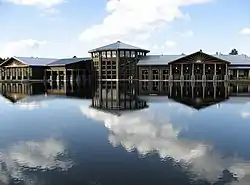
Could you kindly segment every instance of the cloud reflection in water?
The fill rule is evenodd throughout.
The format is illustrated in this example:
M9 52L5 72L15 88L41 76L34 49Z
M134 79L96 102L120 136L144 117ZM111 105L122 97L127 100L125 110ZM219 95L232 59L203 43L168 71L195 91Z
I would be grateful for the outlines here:
M135 150L137 150L140 155L145 155L153 152L157 152L161 158L171 158L178 162L187 164L192 173L196 175L198 179L205 179L211 182L217 182L222 175L227 170L238 178L238 182L233 182L233 184L242 185L249 184L250 180L250 167L249 162L237 157L228 157L226 158L221 154L214 150L213 146L204 142L187 140L178 136L182 130L181 128L175 129L173 125L168 117L167 113L159 119L157 116L159 110L155 109L146 109L138 111L128 112L123 112L120 116L88 107L81 106L80 108L83 114L90 118L104 123L105 127L109 129L110 133L108 138L111 144L115 147L121 145L129 152Z
M64 144L60 141L53 139L45 139L47 140L35 142L35 141L20 142L9 148L0 153L0 184L9 184L10 181L14 179L20 181L24 181L25 184L29 184L35 180L30 177L24 174L25 169L36 171L41 170L46 171L56 169L60 170L65 171L72 167L73 164L71 160L64 158L65 148Z

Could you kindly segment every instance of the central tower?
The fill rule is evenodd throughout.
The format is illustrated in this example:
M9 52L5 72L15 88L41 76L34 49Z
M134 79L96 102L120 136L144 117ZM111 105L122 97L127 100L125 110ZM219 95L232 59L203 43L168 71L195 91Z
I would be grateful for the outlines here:
M93 62L92 67L93 65L93 70L96 71L95 76L96 79L99 80L109 81L128 80L137 79L137 72L136 65L140 58L147 55L146 54L150 51L148 50L143 49L118 41L117 42L101 47L91 50L88 52L92 54L91 55Z

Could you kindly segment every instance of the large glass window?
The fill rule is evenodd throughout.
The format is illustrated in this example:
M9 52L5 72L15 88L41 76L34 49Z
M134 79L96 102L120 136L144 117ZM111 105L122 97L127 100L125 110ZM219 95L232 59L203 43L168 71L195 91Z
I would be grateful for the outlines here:
M124 51L120 51L120 57L124 57Z
M105 58L106 58L106 51L103 51L102 53L102 57Z
M107 51L107 58L111 58L111 51Z
M134 58L135 56L135 51L131 51L131 57Z
M112 57L115 58L116 58L117 54L116 51L112 51Z
M128 57L129 59L130 55L130 51L126 51L125 55L126 53L126 57Z
M153 80L159 80L159 70L155 69L152 70Z
M147 80L148 78L148 70L142 70L142 80Z

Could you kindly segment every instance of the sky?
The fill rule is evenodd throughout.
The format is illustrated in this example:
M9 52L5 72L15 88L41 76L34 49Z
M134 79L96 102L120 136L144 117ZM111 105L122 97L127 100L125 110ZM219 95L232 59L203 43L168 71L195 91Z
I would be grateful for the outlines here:
M150 50L150 54L179 54L183 53L187 54L195 52L201 49L207 53L214 53L219 52L227 54L235 47L240 53L250 55L250 0L0 0L0 57L23 56L62 58L75 56L80 57L86 57L90 56L88 51L95 48L118 41L120 41Z

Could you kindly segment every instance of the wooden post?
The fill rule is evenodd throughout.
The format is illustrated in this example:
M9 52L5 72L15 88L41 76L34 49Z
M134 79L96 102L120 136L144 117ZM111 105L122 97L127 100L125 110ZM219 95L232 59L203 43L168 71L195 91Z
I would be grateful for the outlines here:
M182 80L184 80L183 71L183 64L181 64L181 73L180 80L184 81Z
M216 81L217 79L217 70L216 66L217 67L215 62L214 67L214 76L213 80Z
M21 68L21 79L23 82L24 78L24 68Z
M191 80L194 81L195 80L194 67L194 63L192 63L192 71Z

